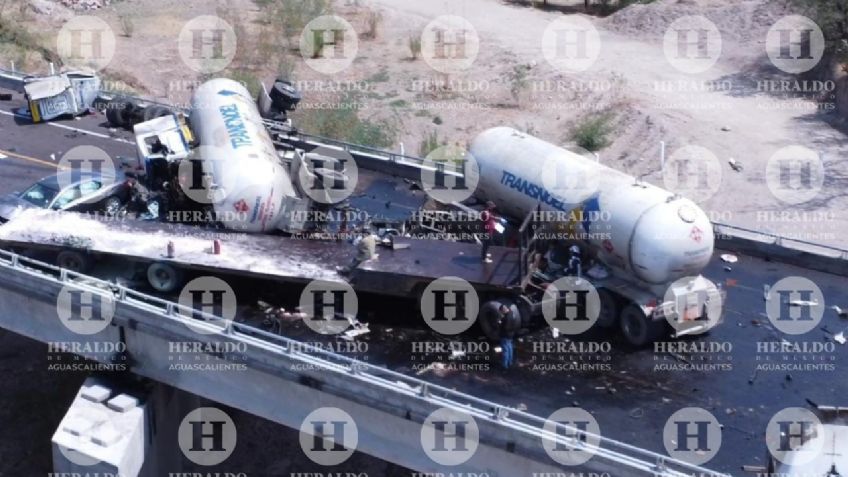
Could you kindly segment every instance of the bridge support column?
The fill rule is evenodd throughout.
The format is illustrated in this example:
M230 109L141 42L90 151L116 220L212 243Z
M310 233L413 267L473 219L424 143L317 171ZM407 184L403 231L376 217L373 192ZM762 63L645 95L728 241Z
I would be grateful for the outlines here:
M87 378L53 436L52 441L54 474L71 473L84 476L89 475L132 477L157 477L183 471L183 460L178 443L178 431L180 423L186 414L201 404L197 396L160 383L147 382L145 386L133 386L132 390L103 378Z

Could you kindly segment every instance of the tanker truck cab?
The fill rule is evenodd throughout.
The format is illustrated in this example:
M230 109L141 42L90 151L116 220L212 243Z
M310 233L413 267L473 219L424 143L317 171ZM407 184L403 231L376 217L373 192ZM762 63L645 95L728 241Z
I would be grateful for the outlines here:
M164 159L168 161L178 161L186 158L190 151L190 145L193 141L193 136L185 121L185 117L181 114L169 114L134 125L134 132L139 160L144 164L155 159Z

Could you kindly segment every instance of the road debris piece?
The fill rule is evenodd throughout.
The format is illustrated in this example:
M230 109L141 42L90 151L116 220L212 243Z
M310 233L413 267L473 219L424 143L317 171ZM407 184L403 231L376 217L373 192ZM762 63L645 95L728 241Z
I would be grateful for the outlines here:
M743 165L739 162L733 158L730 158L728 162L729 162L730 166L734 171L739 172L743 170Z
M735 263L738 261L738 257L732 254L722 254L720 257L722 261L729 263Z

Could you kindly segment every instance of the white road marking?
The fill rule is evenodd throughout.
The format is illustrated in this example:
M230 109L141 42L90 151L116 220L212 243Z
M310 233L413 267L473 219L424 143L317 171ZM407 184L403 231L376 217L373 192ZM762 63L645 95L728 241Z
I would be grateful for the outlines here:
M46 122L47 125L77 132L88 135L105 139L110 139L119 142L129 144L136 144L132 141L121 138L113 137L107 134L100 133L78 128L73 127L58 123ZM0 114L11 116L19 116L12 112L3 110L0 110Z

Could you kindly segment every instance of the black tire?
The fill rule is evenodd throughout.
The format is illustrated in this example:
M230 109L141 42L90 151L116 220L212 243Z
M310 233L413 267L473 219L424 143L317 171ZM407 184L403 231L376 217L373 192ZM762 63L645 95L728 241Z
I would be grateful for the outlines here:
M663 320L650 320L645 314L640 307L635 304L630 303L621 310L619 320L620 329L626 341L630 344L636 347L642 347L654 342L662 336L667 330L667 322Z
M151 287L158 292L163 293L170 293L176 290L183 284L184 278L184 273L178 268L170 264L161 262L155 262L150 264L147 270L147 278Z
M279 111L293 111L301 99L300 93L296 90L291 82L279 79L274 83L268 96L271 98L273 107Z
M112 100L106 103L106 118L111 127L120 128L125 127L124 123L123 112L128 106L128 103L116 100Z
M143 117L144 121L151 120L160 117L170 115L171 111L167 108L163 106L152 105L144 108Z
M598 292L601 307L599 316L597 322L597 326L601 328L613 328L618 320L620 310L619 298L613 293L605 289L600 289Z
M121 211L124 205L122 200L118 197L113 195L107 198L103 201L103 207L104 213L108 216L117 216Z
M126 107L121 110L121 116L123 127L129 130L132 130L134 125L138 120L138 108L134 103L130 102L126 102Z
M72 250L65 250L60 252L59 252L56 258L56 264L61 268L78 273L85 273L90 270L93 264L92 258L87 254L83 252Z

